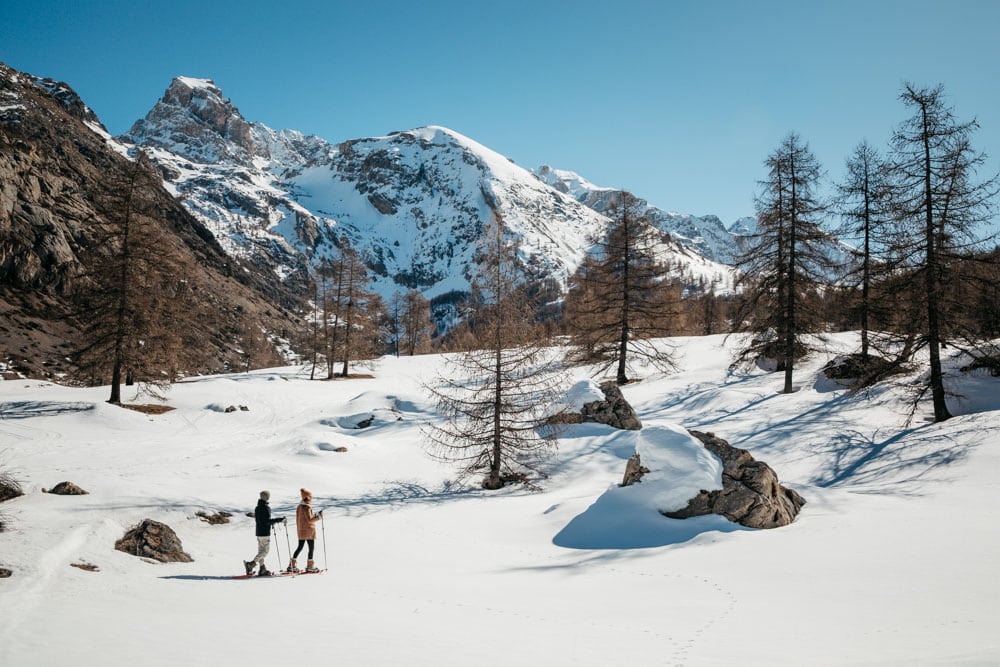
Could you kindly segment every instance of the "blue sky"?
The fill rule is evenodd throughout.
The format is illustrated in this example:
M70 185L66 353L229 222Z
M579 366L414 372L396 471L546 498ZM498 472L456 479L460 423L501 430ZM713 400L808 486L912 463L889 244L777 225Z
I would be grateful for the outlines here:
M0 60L15 68L69 82L115 134L123 132L156 102L175 74L213 79L246 117L277 129L290 128L338 141L434 124L455 129L531 168L544 163L575 171L599 185L627 188L660 207L686 213L719 215L726 223L751 212L764 158L789 130L798 132L809 144L833 180L841 175L844 159L862 138L882 147L906 111L896 97L904 79L925 86L943 83L959 118L980 120L973 144L990 155L989 172L1000 169L1000 1L842 0L838 2L716 1L544 1L309 2L207 1L191 2L0 0Z

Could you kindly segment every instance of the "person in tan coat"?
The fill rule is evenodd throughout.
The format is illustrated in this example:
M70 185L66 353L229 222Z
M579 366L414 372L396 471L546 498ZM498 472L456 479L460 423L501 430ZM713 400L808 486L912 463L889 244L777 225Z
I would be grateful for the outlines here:
M308 489L300 488L301 501L296 510L296 522L298 541L298 545L291 558L287 572L300 572L296 565L296 560L305 545L308 544L308 558L305 572L318 572L314 562L314 548L316 536L316 530L315 523L319 521L323 513L313 514L311 505L312 494Z

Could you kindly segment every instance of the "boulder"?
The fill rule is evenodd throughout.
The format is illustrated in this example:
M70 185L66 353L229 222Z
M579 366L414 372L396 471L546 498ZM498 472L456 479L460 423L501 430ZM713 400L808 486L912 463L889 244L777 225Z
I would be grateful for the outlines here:
M603 401L594 401L584 404L582 409L583 421L600 423L624 430L640 430L643 426L632 406L627 402L615 381L610 380L601 383L600 388L603 392L605 397Z
M62 481L47 492L51 494L62 495L88 495L87 491L69 481Z
M781 485L775 472L765 463L755 460L748 451L733 447L727 442L711 433L688 431L723 462L723 489L708 491L703 490L691 500L685 508L674 512L663 512L668 517L681 519L713 513L721 515L732 521L751 528L773 528L788 525L794 520L805 501L798 493Z
M12 576L12 572L10 569L4 568L0 568L0 578L8 578Z
M213 525L228 524L232 514L224 511L220 511L214 514L210 514L204 511L199 511L194 514L203 521Z
M621 486L628 486L640 482L643 475L650 472L650 469L641 464L640 456L637 451L630 458L627 463L625 472Z
M151 519L145 519L140 524L126 532L124 536L115 543L115 549L137 556L151 559L162 562L193 562L191 556L183 551L182 543L175 533L169 526Z

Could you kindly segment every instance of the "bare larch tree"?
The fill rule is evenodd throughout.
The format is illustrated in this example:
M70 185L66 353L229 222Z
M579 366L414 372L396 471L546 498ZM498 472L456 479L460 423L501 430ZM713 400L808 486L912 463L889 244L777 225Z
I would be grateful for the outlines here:
M532 323L533 305L526 299L522 284L517 243L507 236L502 219L497 215L485 228L481 237L471 299L474 310L475 326L471 329L478 341L477 348L453 356L434 386L428 388L445 417L443 423L434 425L425 432L431 453L440 459L456 464L462 477L483 473L482 487L496 490L511 482L532 483L532 479L544 474L539 466L554 445L552 433L546 430L546 410L554 403L559 386L558 364L540 343Z
M751 238L747 250L736 260L740 272L736 284L742 291L743 302L738 317L739 329L757 334L739 354L739 361L772 356L778 360L777 369L785 372L783 393L792 393L794 362L805 346L804 337L814 331L818 316L810 308L817 287L824 282L829 263L826 251L828 236L819 225L823 207L816 192L821 174L819 163L799 136L791 132L765 161L769 176L761 183L763 190L756 200L757 230Z
M651 339L677 333L676 319L679 315L679 288L670 281L668 267L658 259L658 250L663 247L663 237L650 223L641 202L628 192L620 191L608 211L610 225L596 237L591 239L595 249L583 262L572 280L566 308L566 323L570 338L569 361L583 363L597 363L601 371L614 368L618 385L628 383L632 359L640 359L665 372L674 371L675 365L670 348Z
M916 342L911 351L926 348L929 356L929 379L925 389L931 392L935 422L949 419L940 349L963 319L959 315L960 305L953 297L961 292L956 284L964 278L963 268L969 266L970 256L982 248L983 240L974 236L976 227L992 217L998 181L996 176L980 181L976 181L976 172L984 164L985 156L971 147L971 135L978 127L977 121L959 122L946 102L943 87L922 88L906 83L900 95L901 102L913 113L895 129L892 139L891 170L893 207L900 233L891 251L899 265L909 270L910 284L919 283L921 289L910 290L911 297L921 303L922 319L911 323Z

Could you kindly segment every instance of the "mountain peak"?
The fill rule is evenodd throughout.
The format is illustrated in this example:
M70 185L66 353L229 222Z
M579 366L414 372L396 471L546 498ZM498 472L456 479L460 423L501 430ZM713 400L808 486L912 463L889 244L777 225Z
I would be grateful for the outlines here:
M221 91L217 87L212 79L197 78L182 76L176 76L172 81L171 88L178 85L193 89L204 88L221 95Z
M176 76L161 98L142 120L137 121L123 138L132 143L162 148L196 161L206 163L229 161L244 162L253 157L254 151L250 125L231 101L223 97L222 92L211 79Z

